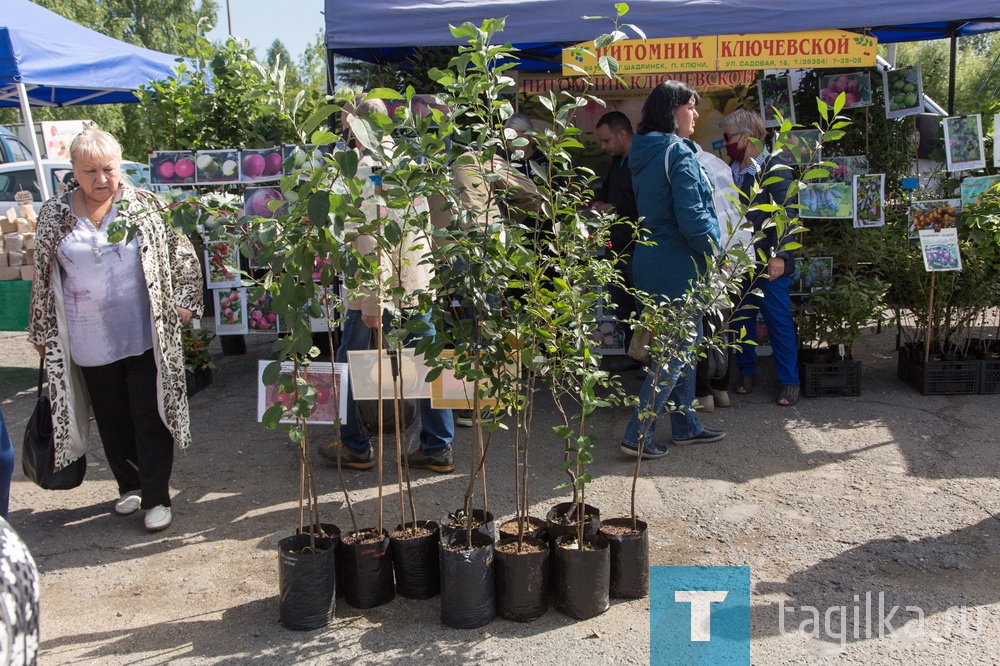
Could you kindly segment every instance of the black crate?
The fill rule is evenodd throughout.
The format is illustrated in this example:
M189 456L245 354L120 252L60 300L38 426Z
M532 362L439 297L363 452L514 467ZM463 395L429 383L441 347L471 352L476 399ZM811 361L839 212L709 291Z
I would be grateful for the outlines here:
M900 379L924 395L947 395L978 394L980 385L980 371L981 361L975 360L951 361L930 361L925 364L913 359L913 355L902 349L898 356L897 374Z
M996 394L1000 393L1000 360L981 360L979 391L980 394Z
M844 360L833 362L800 362L801 381L803 394L808 397L859 396L861 392L860 388L861 368L861 361Z
M211 368L204 368L197 370L185 369L186 381L186 392L189 397L193 395L212 384L213 379Z

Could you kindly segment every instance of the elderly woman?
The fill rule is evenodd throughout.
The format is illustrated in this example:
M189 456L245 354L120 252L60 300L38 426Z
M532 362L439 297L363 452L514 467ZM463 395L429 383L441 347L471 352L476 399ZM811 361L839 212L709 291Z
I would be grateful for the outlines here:
M655 297L662 307L670 307L670 302L683 296L695 282L704 278L709 268L709 259L719 251L720 231L713 201L713 185L696 158L697 149L690 139L697 118L698 95L690 86L667 80L653 89L644 104L641 119L629 152L629 160L642 237L653 244L638 243L634 254L633 281L636 288ZM680 409L670 412L673 443L679 445L720 441L726 433L705 428L691 407L694 397L694 372L680 353L647 377L639 395L639 401L622 437L620 450L629 455L655 459L667 455L667 445L653 443L657 416L641 419L640 412L661 413L670 398ZM696 339L701 319L691 321L691 337ZM644 432L646 441L640 455L639 444Z
M169 485L175 444L182 449L191 444L181 337L182 327L202 310L202 270L190 241L169 228L161 214L161 205L151 193L123 184L120 169L121 147L113 135L91 126L76 136L71 146L71 160L77 185L45 202L39 214L36 241L37 277L33 287L28 337L45 360L53 409L56 469L61 468L85 453L89 445L89 413L92 408L109 466L117 482L120 496L113 507L116 514L129 515L143 508L146 530L164 530L172 521ZM116 241L109 237L109 229L120 226L135 233Z

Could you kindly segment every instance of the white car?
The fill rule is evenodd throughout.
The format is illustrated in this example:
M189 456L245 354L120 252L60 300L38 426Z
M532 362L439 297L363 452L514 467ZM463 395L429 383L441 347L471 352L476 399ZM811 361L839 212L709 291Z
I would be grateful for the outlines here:
M0 215L5 215L8 209L17 206L13 196L22 189L31 192L33 199L33 206L36 212L40 209L42 202L37 182L34 161L20 161L0 164ZM69 160L43 159L42 166L47 178L50 195L59 192L59 185L73 172ZM128 176L132 183L139 186L157 190L161 189L159 185L152 188L149 184L149 167L145 164L122 160L122 176Z

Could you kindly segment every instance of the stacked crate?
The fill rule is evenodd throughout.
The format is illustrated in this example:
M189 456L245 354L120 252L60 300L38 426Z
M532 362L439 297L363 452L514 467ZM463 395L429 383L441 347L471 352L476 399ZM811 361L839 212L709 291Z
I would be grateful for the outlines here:
M35 239L36 217L30 202L8 210L5 216L0 217L0 281L33 280L35 275Z

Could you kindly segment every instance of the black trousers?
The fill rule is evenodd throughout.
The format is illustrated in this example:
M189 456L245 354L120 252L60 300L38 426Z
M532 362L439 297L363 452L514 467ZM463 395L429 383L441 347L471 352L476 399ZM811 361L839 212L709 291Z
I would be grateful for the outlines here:
M150 509L158 505L170 506L169 481L172 470L174 447L172 436L159 415L157 399L157 370L152 349L138 356L128 357L104 366L82 368L108 464L117 482L120 494L139 490L142 495L141 509Z

